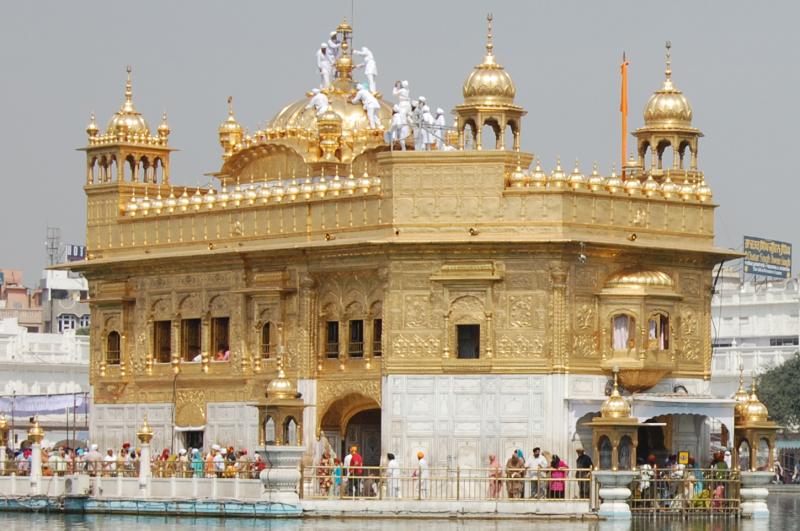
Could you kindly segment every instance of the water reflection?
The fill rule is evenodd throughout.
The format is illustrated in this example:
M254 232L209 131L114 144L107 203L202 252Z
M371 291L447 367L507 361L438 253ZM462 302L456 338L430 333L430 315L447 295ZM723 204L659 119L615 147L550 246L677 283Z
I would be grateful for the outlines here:
M130 531L144 529L155 531L186 531L194 529L215 530L261 529L281 531L340 531L356 529L366 529L378 531L488 531L530 528L545 531L763 531L800 529L800 496L793 492L770 495L769 504L771 513L769 521L738 520L730 517L720 517L711 519L691 518L685 520L661 518L637 519L630 522L567 521L465 520L377 519L319 519L311 520L283 519L264 519L169 517L110 516L100 515L59 515L6 513L0 516L5 531L30 531L34 529L45 529L49 531L100 530Z

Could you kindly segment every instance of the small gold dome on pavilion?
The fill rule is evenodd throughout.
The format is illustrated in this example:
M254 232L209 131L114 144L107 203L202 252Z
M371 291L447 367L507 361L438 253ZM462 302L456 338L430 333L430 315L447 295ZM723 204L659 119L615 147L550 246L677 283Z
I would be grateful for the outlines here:
M756 383L753 381L752 389L747 403L742 408L742 414L741 419L745 422L764 422L768 420L769 413L767 408L758 398L756 394Z
M609 278L606 283L606 288L627 287L649 287L674 288L674 282L668 274L661 271L653 270L629 270L616 273Z
M266 394L267 400L284 399L293 399L297 398L297 392L291 380L287 378L284 369L282 356L279 352L278 361L278 374L276 378L271 380L267 387Z
M167 115L165 111L162 115L162 123L158 126L157 130L159 137L166 138L170 134L171 130L167 121Z
M492 18L491 13L487 18L489 26L487 38L486 51L483 62L477 65L464 82L463 89L463 96L466 104L504 105L513 104L516 91L513 81L507 71L496 61L493 53Z
M107 126L106 134L115 134L119 133L132 134L140 134L150 137L150 129L147 123L140 113L135 108L132 101L132 85L131 74L132 70L129 65L127 68L127 77L125 93L125 100L121 108L112 117Z
M692 115L692 109L686 97L673 84L671 78L671 69L670 52L671 44L668 40L667 47L665 78L662 88L654 93L646 104L644 111L644 118L645 126L685 128L691 127Z
M45 432L41 427L39 422L38 417L35 417L33 426L29 429L28 434L28 438L31 442L36 443L41 443L45 436Z
M630 417L631 407L627 400L620 395L618 388L618 383L617 374L615 371L614 376L614 383L612 393L601 406L601 416L604 418L626 418Z

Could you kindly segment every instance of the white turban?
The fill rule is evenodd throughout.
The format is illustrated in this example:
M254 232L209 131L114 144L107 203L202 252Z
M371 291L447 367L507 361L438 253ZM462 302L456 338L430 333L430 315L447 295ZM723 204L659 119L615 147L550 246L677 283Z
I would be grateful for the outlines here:
M403 88L407 88L408 86L408 82L407 80L403 80L401 83L401 84Z
M320 47L323 48L327 48L327 44L325 43L321 43Z
M312 91L313 94L319 94L320 92L321 91L317 88L313 88Z
M91 450L95 451L98 450L98 445L96 444L92 444L91 446Z
M226 455L227 454L227 450L224 448L223 447L220 451L220 452L222 455Z
M420 102L425 103L427 101L425 97L424 96L420 96L419 99Z
M212 445L212 450L220 450L220 446L216 444Z
M331 33L330 31L330 37L334 37L338 34L337 33L336 31L332 31Z
M444 112L442 108L437 108L436 113L439 114L444 114Z
M394 105L393 107L393 111L395 112L399 112L399 107L398 105Z
M186 450L182 448L179 450L179 454L184 455L186 454Z
M423 108L423 112L430 112L430 107L428 105L424 105Z

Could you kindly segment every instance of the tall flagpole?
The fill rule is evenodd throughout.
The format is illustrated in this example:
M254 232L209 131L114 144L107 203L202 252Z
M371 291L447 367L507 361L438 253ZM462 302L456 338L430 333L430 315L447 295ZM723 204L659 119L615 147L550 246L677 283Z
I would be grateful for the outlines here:
M625 179L625 170L627 146L627 126L628 104L627 73L629 63L627 62L625 52L623 52L622 61L620 68L621 76L621 101L620 105L621 119L621 158L622 178Z

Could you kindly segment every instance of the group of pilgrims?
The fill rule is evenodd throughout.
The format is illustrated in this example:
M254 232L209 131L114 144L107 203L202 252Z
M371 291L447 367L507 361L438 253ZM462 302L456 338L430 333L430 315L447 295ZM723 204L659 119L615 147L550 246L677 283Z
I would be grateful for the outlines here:
M455 148L445 145L446 120L443 108L437 108L434 115L425 97L421 96L412 100L408 80L397 80L393 88L393 94L398 102L394 105L389 131L385 132L385 141L393 148L398 142L401 150L406 151L406 140L413 135L415 151L434 150L451 150ZM337 31L332 31L327 41L320 44L320 48L316 53L317 65L321 79L320 87L311 89L311 98L305 109L314 109L318 117L328 111L330 104L326 91L331 88L336 72L335 65L342 50ZM357 64L354 68L363 68L367 83L358 83L351 103L362 105L367 115L370 129L381 129L378 113L381 105L377 97L376 79L378 72L374 55L368 47L364 46L352 53L363 58L363 63Z

